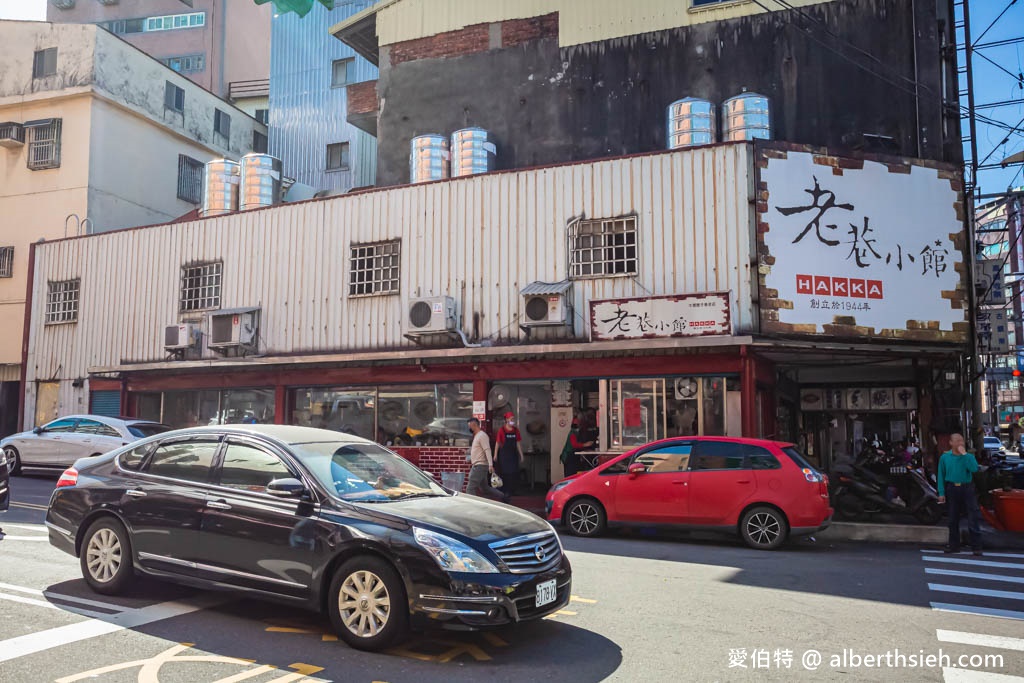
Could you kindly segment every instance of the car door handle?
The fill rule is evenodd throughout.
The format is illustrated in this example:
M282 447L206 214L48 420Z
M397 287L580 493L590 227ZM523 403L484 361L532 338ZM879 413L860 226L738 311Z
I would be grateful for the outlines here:
M223 510L227 510L232 509L230 505L224 502L218 501L206 501L206 507Z
M132 490L127 490L126 495L139 498L144 497L148 494L144 491L136 489Z
M676 485L680 485L687 486L688 482L683 480L680 480L676 481L671 482Z
M751 483L751 480L747 479L745 480L737 480L737 482L735 483L744 484Z

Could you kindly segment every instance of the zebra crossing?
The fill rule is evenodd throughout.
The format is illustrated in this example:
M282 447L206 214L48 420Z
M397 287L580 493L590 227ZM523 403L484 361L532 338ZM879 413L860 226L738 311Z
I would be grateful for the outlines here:
M921 556L930 597L930 606L934 611L1024 622L1024 553L987 552L979 558L966 553L949 555L935 550L923 550ZM1024 639L983 633L938 629L935 635L940 644L945 643L971 646L975 652L998 653L1003 655L1006 666L1002 672L950 667L942 669L945 683L1018 683L1024 681L1024 677L1010 673L1024 671Z

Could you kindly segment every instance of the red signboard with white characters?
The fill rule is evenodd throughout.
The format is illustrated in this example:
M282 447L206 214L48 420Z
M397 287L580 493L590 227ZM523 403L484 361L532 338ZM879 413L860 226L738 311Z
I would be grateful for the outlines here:
M884 289L882 281L853 278L821 276L798 274L796 278L796 294L848 298L884 299Z

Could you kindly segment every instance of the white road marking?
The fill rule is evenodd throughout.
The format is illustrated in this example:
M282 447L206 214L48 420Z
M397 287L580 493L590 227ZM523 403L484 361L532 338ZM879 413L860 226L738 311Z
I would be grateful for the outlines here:
M949 570L932 568L929 567L925 569L926 574L950 576L983 580L1024 584L1024 577L1005 576L1001 575L993 574Z
M74 642L78 642L122 630L176 617L210 608L228 602L230 598L218 595L201 595L187 600L165 602L138 609L126 611L115 615L101 615L89 620L12 638L0 642L0 662L8 661Z
M1008 637L944 630L937 630L937 639L941 642L947 642L978 646L1012 650L1024 651L1024 639Z
M48 542L48 537L26 536L16 536L4 534L0 534L0 541L19 541L42 542Z
M984 561L986 560L976 560L942 556L937 557L931 556L926 556L921 559L928 562L933 562L955 564L961 564L984 567L1007 569L1024 569L1024 564Z
M1017 592L986 589L953 585L928 583L929 590L941 592L949 592L984 597L991 597L1012 600L1024 600L1024 593Z
M66 602L70 602L97 607L111 611L118 612L126 610L125 606L82 598L75 596L43 590L34 589L0 582L0 589L34 595L46 597Z
M49 609L72 612L73 613L93 618L99 618L111 616L108 614L90 611L70 606L62 607L46 601L38 600L17 595L11 595L0 592L0 600L4 600ZM3 661L1 657L0 661Z
M989 557L1013 558L1024 559L1024 554L1012 553L994 553L986 551L984 556ZM945 554L940 550L921 550L922 553L929 554Z
M20 507L35 510L48 511L48 506L44 505L39 505L27 503L15 502L11 502L9 506L16 507Z
M4 526L7 528L15 528L33 531L37 531L41 533L47 533L45 525L34 525L18 524L6 523Z
M945 611L952 612L1018 620L1024 620L1024 612L973 606L944 603L931 602L930 605L935 611ZM0 647L4 644L0 642Z
M946 683L1007 683L1020 681L1024 681L1024 677L1014 676L989 672L949 667L943 669L943 675Z

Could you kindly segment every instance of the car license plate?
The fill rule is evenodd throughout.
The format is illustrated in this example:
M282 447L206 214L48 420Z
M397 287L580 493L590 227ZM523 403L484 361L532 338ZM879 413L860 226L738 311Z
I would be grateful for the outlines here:
M546 605L555 601L557 596L556 580L554 579L537 584L536 589L536 601L535 606L540 607Z

